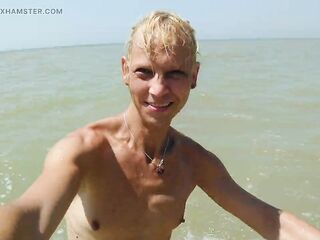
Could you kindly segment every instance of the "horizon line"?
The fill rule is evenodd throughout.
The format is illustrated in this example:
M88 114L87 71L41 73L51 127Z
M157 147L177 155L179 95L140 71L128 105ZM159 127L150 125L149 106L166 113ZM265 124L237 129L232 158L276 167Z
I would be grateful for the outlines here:
M83 47L103 46L104 45L118 45L122 44L125 48L125 42L111 42L107 43L90 43L84 44L64 45L50 46L23 48L16 48L0 50L0 55L1 53L16 52L23 51L42 50L49 49L62 48ZM260 41L277 40L281 41L282 40L320 40L320 37L261 37L262 38L258 37L254 38L207 38L199 39L198 42L207 41Z

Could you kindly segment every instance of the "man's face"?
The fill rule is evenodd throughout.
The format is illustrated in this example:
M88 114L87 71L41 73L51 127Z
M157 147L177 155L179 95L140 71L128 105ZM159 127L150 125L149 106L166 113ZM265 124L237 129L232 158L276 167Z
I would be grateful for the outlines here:
M187 101L191 88L195 87L199 68L199 64L193 64L188 49L181 47L176 47L173 53L166 53L166 51L158 47L156 56L149 57L141 47L139 43L135 42L132 47L131 57L129 62L124 56L122 60L123 77L126 84L129 88L133 102L138 112L143 120L150 123L170 123L173 117L180 111Z

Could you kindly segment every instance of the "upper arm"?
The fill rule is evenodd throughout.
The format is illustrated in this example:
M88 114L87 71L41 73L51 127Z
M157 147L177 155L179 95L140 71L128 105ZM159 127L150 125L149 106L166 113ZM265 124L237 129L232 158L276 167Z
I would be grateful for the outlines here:
M201 155L200 159L197 162L197 174L196 172L198 186L203 189L206 193L222 207L226 210L239 218L258 232L263 236L274 240L277 237L279 228L279 210L253 196L238 185L232 178L220 160L213 154L204 150Z
M94 147L91 139L80 134L73 134L61 140L49 151L49 152L46 158L43 170L41 174L33 184L29 188L14 204L33 219L39 223L33 225L44 237L44 239L48 239L55 229L63 217L74 197L77 193L84 175L88 160L89 153L94 151Z

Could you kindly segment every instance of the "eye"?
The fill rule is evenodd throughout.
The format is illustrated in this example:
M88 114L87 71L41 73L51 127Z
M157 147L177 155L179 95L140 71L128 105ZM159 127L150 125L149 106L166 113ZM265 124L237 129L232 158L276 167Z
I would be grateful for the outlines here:
M137 77L142 79L145 80L152 78L154 74L152 70L147 68L139 68L134 71L134 72L137 76Z
M188 77L187 73L183 72L185 71L177 70L172 70L174 71L169 71L166 75L167 78L172 79L184 79Z

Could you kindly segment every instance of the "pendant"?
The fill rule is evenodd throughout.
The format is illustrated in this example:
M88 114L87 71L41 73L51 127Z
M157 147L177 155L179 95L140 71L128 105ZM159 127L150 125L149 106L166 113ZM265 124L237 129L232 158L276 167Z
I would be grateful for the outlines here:
M165 169L163 165L159 166L161 165L157 165L156 167L156 171L158 175L162 175L163 174Z
M157 166L156 164L156 171L158 175L162 175L163 174L165 170L164 165L164 163L163 158Z

